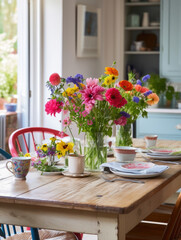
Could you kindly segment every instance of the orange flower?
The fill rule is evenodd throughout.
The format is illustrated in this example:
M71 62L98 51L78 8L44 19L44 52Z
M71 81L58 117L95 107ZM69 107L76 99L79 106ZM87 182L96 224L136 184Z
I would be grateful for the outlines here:
M133 84L126 80L123 80L119 82L119 86L125 90L126 91L131 91L133 88Z
M159 98L156 93L151 93L153 94L148 95L147 99L149 99L147 101L148 105L153 105L158 103L159 102Z
M134 85L134 87L137 92L141 92L142 87L139 85Z
M105 70L105 74L111 75L118 76L119 74L117 70L117 69L109 67L106 67Z

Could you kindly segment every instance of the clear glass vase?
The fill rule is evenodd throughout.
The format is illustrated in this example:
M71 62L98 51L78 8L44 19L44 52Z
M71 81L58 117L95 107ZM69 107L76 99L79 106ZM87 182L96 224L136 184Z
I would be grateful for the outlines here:
M85 135L84 146L85 164L86 169L90 171L98 171L100 170L100 166L101 164L106 162L107 160L107 151L106 138L103 132L97 132L89 133L87 132Z
M116 146L132 146L133 142L132 141L132 133L131 124L127 124L124 126L117 126L116 133Z

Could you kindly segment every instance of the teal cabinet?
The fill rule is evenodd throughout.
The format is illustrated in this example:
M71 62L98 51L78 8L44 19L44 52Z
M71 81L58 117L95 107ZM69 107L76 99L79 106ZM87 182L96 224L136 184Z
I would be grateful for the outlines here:
M179 130L175 127L179 124L181 124L181 114L165 113L148 113L148 118L139 118L136 122L136 137L138 138L142 138L146 135L150 135L154 134L158 135L158 138L161 139L177 140L181 140L181 130Z
M161 9L161 25L160 46L160 74L165 77L172 81L177 82L181 82L181 13L181 0L162 0Z

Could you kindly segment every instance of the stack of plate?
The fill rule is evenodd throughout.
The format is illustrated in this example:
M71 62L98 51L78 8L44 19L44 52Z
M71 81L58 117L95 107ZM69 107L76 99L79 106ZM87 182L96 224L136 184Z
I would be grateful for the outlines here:
M152 159L161 160L180 160L181 158L181 149L177 149L161 148L151 148L153 149L149 149L149 150L146 154L146 156L152 158Z

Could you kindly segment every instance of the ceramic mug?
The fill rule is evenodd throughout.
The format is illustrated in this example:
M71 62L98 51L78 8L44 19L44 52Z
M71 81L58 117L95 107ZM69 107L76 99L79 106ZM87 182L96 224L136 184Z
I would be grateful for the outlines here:
M70 173L75 174L80 174L84 173L85 159L86 158L82 155L80 155L70 154L68 157L68 168Z
M148 148L156 146L156 142L158 137L157 135L148 135L150 136L145 136L146 148Z
M12 157L10 161L7 161L6 166L7 169L12 173L13 173L16 178L17 179L24 180L26 179L26 175L28 174L30 166L31 158L32 157ZM11 164L11 167L8 166Z

